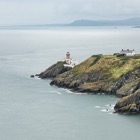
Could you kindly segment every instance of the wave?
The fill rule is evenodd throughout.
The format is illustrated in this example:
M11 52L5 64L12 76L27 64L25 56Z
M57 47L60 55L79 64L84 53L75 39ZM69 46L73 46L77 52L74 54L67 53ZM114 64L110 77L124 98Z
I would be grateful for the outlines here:
M56 91L49 91L52 93L56 93L60 95L63 93Z
M95 108L101 108L101 106L95 106Z
M110 110L106 109L101 109L102 112L108 112Z
M42 80L42 79L36 76L35 75L34 79L41 80Z
M104 106L101 106L97 105L93 107L96 108L100 110L101 112L105 112L112 115L114 110L114 104L108 104Z
M63 89L68 93L73 93L73 92L67 89Z

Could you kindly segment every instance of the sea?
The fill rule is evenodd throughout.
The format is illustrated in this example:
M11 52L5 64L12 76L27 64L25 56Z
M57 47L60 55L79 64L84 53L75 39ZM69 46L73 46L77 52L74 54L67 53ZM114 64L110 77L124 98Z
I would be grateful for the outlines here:
M46 69L50 66L58 61L63 61L65 58L66 52L70 52L72 58L78 60L79 63L91 56L97 54L113 54L119 52L123 49L135 49L136 53L140 53L140 28L124 27L31 27L27 28L1 28L0 31L0 140L119 140L126 140L139 139L140 123L140 115L124 115L114 114L114 105L120 99L112 95L107 95L101 94L93 95L70 92L70 90L54 86L50 86L50 79L46 79L42 80L37 78L30 78L30 75L38 74Z

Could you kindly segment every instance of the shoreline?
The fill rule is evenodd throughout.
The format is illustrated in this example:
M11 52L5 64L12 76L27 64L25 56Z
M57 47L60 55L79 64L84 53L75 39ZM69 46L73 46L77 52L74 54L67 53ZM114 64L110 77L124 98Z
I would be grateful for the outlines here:
M55 64L50 67L43 72L38 75L37 76L42 79L46 78L51 79L50 85L55 85L55 86L67 89L73 92L77 92L89 94L97 94L102 93L106 95L114 95L117 97L123 97L116 104L114 108L115 112L115 113L124 114L135 114L140 113L140 106L139 102L140 98L139 99L140 93L140 55L132 56L133 57L121 56L119 57L111 55L94 55L89 58L83 62L74 67L75 68L64 67L65 62L61 61L59 61ZM131 96L132 94L133 98Z

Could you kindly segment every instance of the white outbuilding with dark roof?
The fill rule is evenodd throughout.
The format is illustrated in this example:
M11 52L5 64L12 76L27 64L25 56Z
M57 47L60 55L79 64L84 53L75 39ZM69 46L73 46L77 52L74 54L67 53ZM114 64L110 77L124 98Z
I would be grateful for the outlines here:
M127 50L122 49L120 53L121 54L125 54L127 56L134 56L136 54L134 49L132 50L127 49Z

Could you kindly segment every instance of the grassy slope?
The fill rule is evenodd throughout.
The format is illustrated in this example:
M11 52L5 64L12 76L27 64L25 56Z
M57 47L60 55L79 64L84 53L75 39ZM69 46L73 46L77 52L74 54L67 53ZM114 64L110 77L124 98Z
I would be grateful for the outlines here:
M130 57L126 56L118 57L111 55L93 55L93 56L89 58L83 62L82 63L71 70L75 75L73 76L80 76L85 74L86 73L92 73L96 71L101 71L104 76L109 78L107 79L109 80L116 80L120 77L128 72L133 70L134 69L138 67L140 67L140 55L132 56Z

